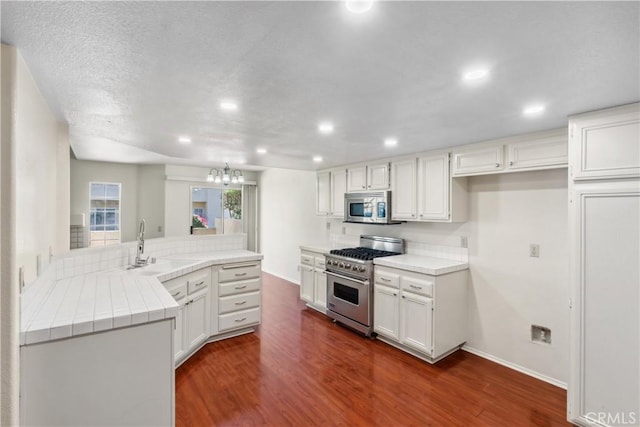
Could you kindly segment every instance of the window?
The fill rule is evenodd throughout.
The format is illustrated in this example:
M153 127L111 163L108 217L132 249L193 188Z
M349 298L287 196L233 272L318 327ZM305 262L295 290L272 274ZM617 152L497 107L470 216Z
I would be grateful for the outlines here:
M193 187L191 196L192 230L192 234L237 234L243 232L242 209L242 189L229 189L198 187Z
M89 247L117 244L121 242L120 220L121 192L121 183L96 183L92 182L90 185L90 222Z

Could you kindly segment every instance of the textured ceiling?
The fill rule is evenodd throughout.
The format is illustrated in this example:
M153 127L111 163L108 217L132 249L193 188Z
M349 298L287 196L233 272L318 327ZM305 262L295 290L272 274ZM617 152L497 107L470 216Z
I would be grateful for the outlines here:
M316 169L565 126L567 115L640 100L640 3L634 2L378 2L368 14L351 15L341 2L1 2L2 42L18 47L56 116L70 124L72 148L79 159L145 163L173 163L216 166L227 160L232 166ZM471 86L461 83L462 73L477 64L491 68L487 82ZM535 117L523 117L522 107L533 102L545 103L547 111ZM335 133L320 136L315 126L323 119L335 123ZM219 101L228 97L239 102L238 112L220 111ZM395 148L385 148L382 141L392 135L400 141ZM192 143L184 146L176 141L181 134L191 136ZM314 154L325 158L321 165L311 161ZM258 146L269 150L264 156L255 153Z

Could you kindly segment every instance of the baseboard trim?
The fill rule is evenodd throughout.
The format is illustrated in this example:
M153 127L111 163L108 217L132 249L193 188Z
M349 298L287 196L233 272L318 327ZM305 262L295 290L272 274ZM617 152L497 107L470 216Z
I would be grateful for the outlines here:
M567 390L567 383L558 380L532 370L502 359L482 351L469 346L465 344L462 348L463 350L496 363L517 371L535 378L561 388Z
M299 279L300 278L293 280L295 279L288 278L278 274L268 271L263 269L262 271L276 277L289 282L298 286L300 286Z

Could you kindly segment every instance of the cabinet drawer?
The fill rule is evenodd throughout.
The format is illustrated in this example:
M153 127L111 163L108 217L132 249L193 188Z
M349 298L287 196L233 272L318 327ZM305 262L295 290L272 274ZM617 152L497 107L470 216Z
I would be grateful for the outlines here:
M208 272L207 274L203 274L189 278L188 283L188 293L191 294L207 287L210 283L209 276Z
M261 306L260 305L260 292L252 292L243 294L235 295L219 298L219 313L222 314Z
M219 281L220 283L233 281L238 280L243 280L260 277L261 271L259 263L255 263L251 264L227 265L222 267L218 274Z
M166 289L170 294L176 301L180 301L187 295L188 281L182 280L176 281L168 282L164 284Z
M314 266L314 258L312 255L304 254L304 252L301 256L301 264L310 266Z
M256 291L260 289L261 280L258 278L256 279L239 281L222 284L219 284L219 296L223 296Z
M399 275L387 272L375 271L374 275L374 279L375 283L395 288L399 288Z
M324 269L325 267L325 257L323 256L321 257L315 257L314 260L314 266L317 268Z
M415 279L414 278L402 277L401 284L401 289L407 291L429 297L433 297L433 289L434 285L433 282Z
M219 331L222 332L228 330L244 327L260 323L260 308L257 307L252 309L221 315L219 317Z

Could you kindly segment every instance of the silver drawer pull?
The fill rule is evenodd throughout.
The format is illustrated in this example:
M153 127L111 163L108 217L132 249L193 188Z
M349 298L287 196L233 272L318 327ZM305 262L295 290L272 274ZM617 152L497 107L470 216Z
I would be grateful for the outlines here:
M380 277L381 280L386 282L390 282L391 280L384 277Z
M246 275L247 273L245 272L243 273L235 273L236 278L237 277L241 277Z
M245 299L244 301L234 303L236 304L234 305L243 305L247 303L247 302Z
M422 289L422 287L420 286L418 286L411 284L409 286L414 289Z
M241 285L243 286L237 286L234 288L238 290L246 288L248 286L245 285Z
M177 296L181 294L181 291L176 292L175 294L171 294L171 296L175 298Z
M202 286L205 282L204 280L200 282L195 284L194 286L197 287Z
M238 323L245 321L248 318L244 317L240 319L235 319L235 322Z

